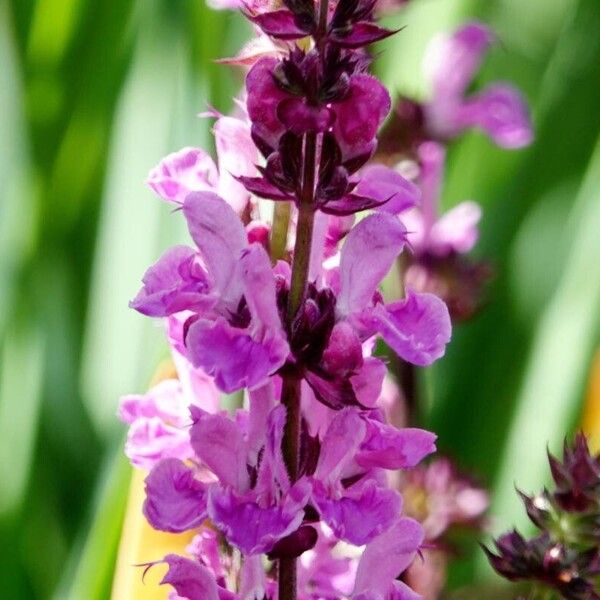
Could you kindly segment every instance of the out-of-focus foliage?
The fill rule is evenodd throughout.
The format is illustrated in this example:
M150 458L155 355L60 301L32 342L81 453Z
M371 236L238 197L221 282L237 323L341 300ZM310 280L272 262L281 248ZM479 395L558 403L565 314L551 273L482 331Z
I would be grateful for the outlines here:
M201 0L7 0L0 4L0 441L0 578L3 598L108 598L130 473L120 455L123 430L113 416L119 394L143 389L162 354L161 332L126 307L145 268L168 244L185 238L179 220L142 185L147 171L161 156L184 145L210 145L209 121L194 116L211 104L226 112L241 82L240 74L214 64L213 59L234 53L248 37L248 29L236 14L210 11ZM407 29L380 45L379 73L395 91L422 97L427 93L419 70L423 48L432 35L474 16L492 24L502 41L487 62L480 81L507 79L522 87L532 105L537 134L534 146L518 153L498 150L482 136L473 132L452 148L444 201L447 207L468 197L483 203L485 212L478 254L492 260L496 274L485 309L473 322L457 328L446 358L425 377L424 386L431 398L428 423L440 436L440 448L477 473L494 491L493 513L500 529L521 517L513 483L528 491L538 489L547 475L544 465L546 443L554 450L579 419L585 381L597 340L600 309L600 35L600 11L597 0L412 0L409 8L387 20ZM491 571L474 554L458 562L451 575L455 586L492 577Z

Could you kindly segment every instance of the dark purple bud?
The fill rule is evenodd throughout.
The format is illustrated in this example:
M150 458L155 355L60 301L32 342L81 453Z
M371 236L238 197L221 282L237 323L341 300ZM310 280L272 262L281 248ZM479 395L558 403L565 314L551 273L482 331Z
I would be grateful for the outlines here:
M281 539L274 545L272 549L267 555L270 560L274 560L284 558L297 558L306 551L312 549L316 544L318 537L317 530L313 527L308 525L304 525L291 534Z
M555 540L546 532L526 541L518 532L514 531L500 537L495 542L497 553L483 547L490 563L499 574L512 581L524 580L535 581L554 588L566 600L598 600L600 597L597 593L594 579L598 573L597 569L599 560L597 547L585 550L570 547Z
M340 410L347 406L357 406L365 409L358 401L354 390L349 378L326 378L319 375L312 371L305 372L305 379L311 388L317 399L326 406L334 410Z
M280 152L274 152L269 156L265 167L257 167L259 171L265 179L285 193L295 193L298 180L298 176L293 173L289 174L284 171L284 155Z
M367 197L354 194L349 194L341 199L325 202L319 206L320 210L327 214L335 216L348 216L366 210L372 209L383 205L387 200L383 201Z
M274 200L292 200L295 198L288 193L282 191L264 178L260 177L254 177L238 176L236 179L251 193L262 198Z
M531 521L541 529L547 529L552 523L556 521L556 512L553 506L549 495L547 491L530 497L519 490L516 490L525 505L526 511Z
M298 365L305 367L317 367L321 360L322 354L326 345L335 322L335 296L330 289L317 290L313 283L308 285L307 298L301 307L291 326L290 345L295 358Z
M336 200L342 197L348 190L350 186L348 179L348 173L344 167L338 165L327 179L321 178L316 192L317 198L328 201L331 200Z
M372 76L364 74L360 74L352 77L348 94L342 101L334 105L337 118L334 128L334 134L340 147L345 161L373 150L372 149L377 131L390 109L391 103L390 97L384 86Z
M333 30L329 37L330 41L344 48L356 49L384 39L398 32L400 30L391 30L380 27L374 23L370 22L360 22L352 26L350 30Z
M350 27L352 23L364 20L370 20L377 0L344 0L337 3L334 13L329 24L330 30L345 29Z
M333 172L341 163L341 151L332 133L324 133L322 140L321 147L320 166L319 173L322 180L328 180L331 176Z
M283 174L288 180L296 182L300 181L303 158L303 140L301 136L297 136L290 132L288 132L281 137L279 148L279 154L281 158L281 167Z
M600 512L600 455L595 456L591 454L584 434L578 433L571 447L565 442L562 463L549 454L550 469L557 488L554 494L554 498L563 510L578 513L591 511Z
M305 19L300 19L291 12L287 10L280 10L264 13L254 16L248 16L248 19L262 29L263 32L272 37L284 40L295 40L306 36L314 26L314 20L312 23Z
M287 98L288 94L278 86L274 77L274 71L279 63L275 58L267 57L257 62L248 73L246 80L248 115L253 125L253 135L263 141L262 146L267 145L271 147L276 147L280 137L286 130L277 115L277 107L281 101Z
M251 131L251 136L252 140L262 155L266 158L272 154L275 150L275 147L273 146L262 137L261 136L260 127L252 124Z

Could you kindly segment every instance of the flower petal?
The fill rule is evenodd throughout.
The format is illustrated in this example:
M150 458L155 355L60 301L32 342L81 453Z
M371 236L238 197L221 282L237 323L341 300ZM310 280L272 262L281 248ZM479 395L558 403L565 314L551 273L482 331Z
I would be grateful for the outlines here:
M368 544L360 560L357 572L354 593L352 598L357 598L359 594L368 593L386 595L392 587L394 580L409 566L422 543L424 537L423 530L419 523L409 518L400 518L392 527Z
M169 554L162 559L169 565L169 570L162 580L160 585L167 584L172 586L176 591L178 595L189 600L225 600L218 594L218 587L214 577L209 570L197 561L188 559L174 554Z
M199 258L196 252L188 246L173 246L163 254L156 263L147 270L143 278L143 286L139 293L130 303L130 307L147 316L164 317L174 313L189 309L202 310L211 306L215 301L215 297L210 294L210 286L205 272L199 262Z
M424 60L424 70L434 89L434 103L440 105L464 94L480 65L485 54L496 38L488 27L481 23L472 22L465 25L449 36L440 36L429 45Z
M481 216L481 207L475 202L467 201L459 204L448 211L434 224L429 233L429 251L440 256L446 256L454 252L459 253L467 253L474 247L479 236L478 226Z
M186 338L188 356L194 366L202 368L208 375L214 377L216 385L225 392L231 393L245 387L252 389L266 383L267 379L283 365L289 353L287 342L280 336L264 336L261 340L254 339L248 330L234 327L220 316L215 322L201 319L190 325Z
M221 415L212 415L199 411L195 412L196 420L190 431L191 444L196 454L200 459L219 479L223 485L230 486L239 492L245 492L249 486L249 478L246 465L247 449L242 433L237 425L228 417Z
M322 485L316 485L313 494L313 500L323 520L334 532L337 538L359 546L368 543L392 525L400 513L402 504L400 495L394 490L378 486L374 480L370 479L353 486L347 490L347 494L338 499L334 498L327 493Z
M358 223L349 233L341 252L340 265L340 291L337 304L337 309L342 315L346 315L363 310L371 301L376 288L391 267L396 257L402 250L406 240L406 231L403 225L396 217L383 213L371 215Z
M496 144L504 148L521 148L530 144L533 139L533 132L527 105L519 91L508 85L499 84L491 85L482 92L467 99L457 112L455 119L456 127L462 128L476 126L484 130Z
M268 254L262 245L254 243L243 253L240 262L240 273L243 284L244 294L252 319L253 327L260 326L265 327L274 335L279 333L284 338L282 326L277 306L275 279Z
M278 87L273 76L274 69L278 63L277 59L270 57L265 57L257 62L249 71L246 80L248 114L253 124L257 135L275 148L280 137L285 129L277 115L277 107L280 101L290 96Z
M411 468L417 465L423 458L436 450L435 443L436 435L428 431L415 428L408 428L398 429L390 425L371 419L366 418L367 424L367 433L356 456L356 462L365 469L376 468L381 468L393 470Z
M408 290L406 300L386 305L379 305L374 309L373 314L377 321L377 329L389 346L403 359L419 366L427 366L445 354L446 345L451 337L451 324L448 310L444 302L435 295L427 293L416 293Z
M343 478L345 469L353 462L356 453L366 433L366 426L358 411L353 408L345 408L337 413L329 425L321 444L319 459L315 473L315 477L327 485L334 484Z
M361 174L361 179L355 191L359 194L384 203L379 210L393 214L397 214L418 204L421 194L418 186L406 179L396 170L383 165L374 164L366 167Z
M183 211L187 221L190 233L198 247L211 277L215 283L217 290L223 294L228 290L234 297L233 291L236 287L236 266L241 253L248 245L245 230L242 223L231 206L226 203L220 196L210 192L197 192L187 196L184 203ZM236 302L240 298L233 298Z
M355 373L351 376L350 381L355 393L357 399L360 404L366 407L374 407L377 403L380 397L384 379L387 372L387 365L382 361L373 357L368 357L364 359L362 367Z
M344 161L360 156L373 150L372 144L376 135L377 130L390 110L391 102L389 94L383 85L374 77L364 74L352 76L348 93L342 101L333 105L337 117L334 126L334 133L341 150Z
M277 505L264 508L260 506L250 498L239 497L230 490L224 489L218 486L211 488L209 496L209 514L214 523L224 532L229 542L237 547L246 555L251 555L263 553L270 551L276 542L296 530L301 524L304 517L304 508L310 493L310 488L305 481L298 481Z
M261 600L266 597L267 581L265 570L262 561L261 555L244 556L240 574L240 582L239 595L242 600Z
M356 371L361 368L363 361L362 346L360 340L351 325L345 321L340 321L334 325L323 353L322 362L324 367L327 372L335 375L343 376L350 372Z
M266 498L274 498L279 491L287 492L290 487L290 482L287 470L283 460L282 443L286 418L286 407L279 403L268 415L264 449L259 468L256 485L254 489L255 493Z
M146 394L140 395L135 394L123 396L119 401L118 416L122 422L130 424L139 419L144 418L158 417L173 424L182 425L189 422L189 413L185 402L182 396L182 388L180 382L176 379L166 379L153 386Z
M145 481L146 487L146 499L143 506L143 511L148 521L155 529L171 532L182 532L199 526L206 517L206 486L194 477L193 470L189 468L180 460L173 458L168 458L159 462L152 470Z
M164 200L178 204L183 204L186 196L193 191L212 190L218 185L218 175L216 167L210 155L198 148L186 147L179 151L168 155L154 168L150 171L147 182L150 188Z
M142 469L149 470L163 458L176 458L184 460L193 457L187 430L169 425L157 417L137 419L129 428L125 445L125 454L134 466Z
M236 180L236 176L253 176L257 173L255 165L258 161L258 153L250 135L250 128L246 122L234 117L224 116L216 121L213 128L219 168L219 180L217 188L218 194L228 202L239 215L243 211L249 200L249 194L241 183Z

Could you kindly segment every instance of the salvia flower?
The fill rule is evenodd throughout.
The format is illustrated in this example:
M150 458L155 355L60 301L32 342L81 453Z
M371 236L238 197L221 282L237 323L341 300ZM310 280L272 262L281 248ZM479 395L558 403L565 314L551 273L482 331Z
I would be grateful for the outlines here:
M484 547L487 556L495 570L501 575L512 581L520 580L535 581L552 588L567 600L596 600L600 598L598 583L600 576L600 455L595 456L590 453L585 436L580 433L576 437L572 447L565 443L562 463L550 454L549 459L552 475L557 488L553 491L545 490L538 495L530 496L520 493L530 519L543 532L531 539L526 539L516 531L505 534L495 541L495 552Z
M304 165L302 135L322 133L319 149L319 166L315 192L316 207L325 213L341 216L380 206L393 199L395 204L414 206L420 197L418 188L398 175L388 182L385 192L356 188L361 179L352 176L371 156L376 147L376 132L390 109L390 98L386 89L373 77L363 72L366 65L363 58L350 55L336 47L330 47L323 58L315 49L308 52L296 49L283 59L265 58L254 65L247 76L248 108L253 137L266 159L266 166L259 168L263 177L238 177L248 190L257 196L274 200L299 202L305 193L302 172Z
M521 92L511 84L500 82L490 84L481 91L469 94L470 87L487 53L497 40L494 33L487 25L474 21L464 25L449 35L441 34L430 43L425 54L423 69L430 88L430 97L424 104L406 97L397 98L391 117L381 137L378 160L395 163L404 158L414 158L418 147L422 142L431 140L446 143L472 128L484 131L497 146L508 149L518 149L529 145L533 139L533 131L527 104Z
M182 205L186 196L192 192L203 191L212 191L227 199L228 203L239 213L243 211L250 199L249 194L234 177L243 175L248 176L254 175L256 171L255 164L258 158L257 150L251 140L249 124L244 119L228 116L220 116L215 122L214 131L218 162L218 169L210 155L200 148L186 147L165 157L149 174L147 183L152 190L163 199L174 204Z
M454 319L463 320L472 316L480 306L484 285L492 274L488 263L474 261L465 256L475 245L479 236L478 224L481 217L481 207L473 201L465 201L458 204L444 214L439 215L439 207L446 155L445 148L437 142L424 142L418 148L417 152L420 165L419 181L422 192L422 200L420 206L402 214L402 219L410 233L408 238L414 253L406 260L404 277L406 285L417 290L432 292L444 299Z
M183 205L183 211L192 237L198 246L198 251L181 245L170 249L145 274L143 288L131 304L136 310L150 316L165 317L186 310L195 311L186 324L185 343L188 357L193 364L215 378L217 385L226 392L232 392L246 386L252 388L260 385L286 361L289 350L277 309L275 280L267 254L260 243L249 243L243 225L231 207L213 192L197 192L187 195Z
M142 288L130 305L144 315L165 319L180 379L164 385L173 398L171 412L162 409L162 387L121 410L132 426L147 413L172 434L172 440L156 431L149 451L135 464L149 469L143 513L155 530L197 533L187 557L170 554L161 560L169 567L163 583L171 585L177 598L192 600L317 600L321 598L361 600L417 600L418 595L398 579L420 550L425 536L421 524L402 514L403 498L388 479L392 471L412 468L435 450L435 434L416 428L399 429L387 423L378 403L387 365L372 352L379 337L404 360L423 367L442 357L452 332L447 306L437 295L409 289L399 301L385 302L378 287L407 244L408 231L397 215L418 204L420 188L386 165L364 167L376 149L378 130L390 109L390 97L384 86L367 72L370 60L363 47L393 33L375 24L373 0L338 1L286 0L281 4L244 4L245 15L274 42L273 51L249 60L244 107L249 123L221 116L216 125L218 168L202 150L186 149L168 157L150 175L150 186L163 198L179 207L194 245L170 247L144 275ZM243 391L244 407L229 414L201 398L200 373L210 387L229 393ZM273 228L260 217L257 197L287 203L275 212ZM284 237L279 256L269 257L270 237L282 229ZM372 209L376 212L355 219L355 214ZM189 439L176 446L185 431Z
M502 83L492 84L480 92L469 96L467 90L489 48L496 39L489 27L473 21L465 25L449 36L441 36L432 43L425 58L425 71L432 86L432 99L424 106L428 129L435 135L443 138L452 137L468 128L475 127L484 131L497 145L507 148L519 148L527 145L533 140L527 107L520 93L512 86Z

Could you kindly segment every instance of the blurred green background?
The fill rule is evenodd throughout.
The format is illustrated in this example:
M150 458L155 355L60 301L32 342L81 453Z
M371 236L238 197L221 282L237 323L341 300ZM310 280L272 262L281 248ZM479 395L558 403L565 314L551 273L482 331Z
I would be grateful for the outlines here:
M0 0L0 429L0 577L2 598L66 598L86 600L108 598L130 471L120 452L124 431L114 414L121 393L143 390L164 350L161 329L127 308L145 268L172 242L186 239L181 221L142 184L148 170L165 154L186 145L210 146L209 122L195 116L210 105L227 112L243 78L239 72L213 64L215 58L234 54L250 33L237 14L213 11L197 0ZM545 447L558 448L564 435L577 425L590 362L599 340L600 281L600 3L595 0L413 0L409 8L387 20L408 28L382 45L378 71L392 90L419 97L424 93L420 67L424 46L435 32L452 28L471 16L483 19L496 29L502 42L491 54L477 82L505 79L520 86L531 103L537 140L527 151L503 152L478 133L465 136L451 150L444 205L474 198L484 206L482 237L476 253L493 261L496 273L485 310L470 323L457 328L446 358L425 376L431 399L426 423L440 435L440 448L474 471L494 492L494 529L523 521L513 484L534 491L546 480ZM451 575L452 586L492 576L475 554L459 562Z

